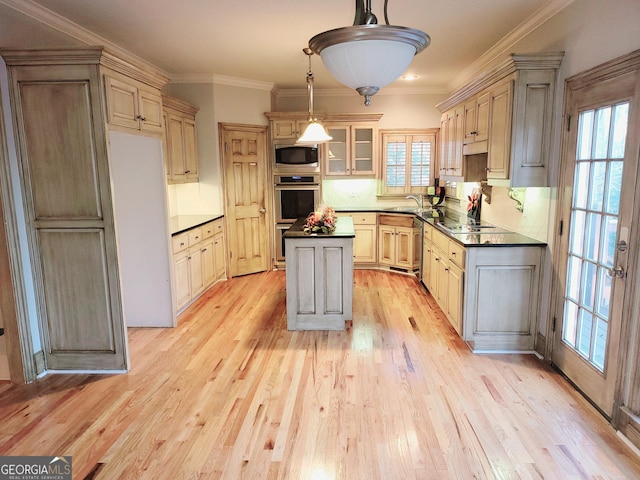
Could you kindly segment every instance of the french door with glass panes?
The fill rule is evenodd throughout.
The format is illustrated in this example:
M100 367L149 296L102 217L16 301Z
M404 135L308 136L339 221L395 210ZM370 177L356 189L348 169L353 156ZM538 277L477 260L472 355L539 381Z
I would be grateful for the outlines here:
M637 152L627 149L633 92L633 79L628 76L569 91L566 152L560 200L563 207L561 217L564 226L560 242L561 259L558 273L559 295L555 311L556 324L552 360L567 376L606 416L611 417L613 410L621 330L622 308L626 293L626 275L630 227L633 214L633 198L637 167Z

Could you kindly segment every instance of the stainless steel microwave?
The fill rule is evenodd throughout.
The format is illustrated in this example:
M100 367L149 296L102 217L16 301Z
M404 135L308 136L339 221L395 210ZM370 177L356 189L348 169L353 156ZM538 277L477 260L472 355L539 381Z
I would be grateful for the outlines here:
M311 145L279 144L275 146L275 166L276 170L286 170L297 169L302 170L313 169L317 169L319 165L319 153L317 145Z

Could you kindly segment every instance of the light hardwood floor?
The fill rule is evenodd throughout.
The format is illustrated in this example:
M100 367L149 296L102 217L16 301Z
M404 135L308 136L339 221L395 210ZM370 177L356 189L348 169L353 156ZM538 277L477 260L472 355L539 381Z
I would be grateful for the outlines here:
M355 271L354 318L345 332L290 332L286 331L284 271L244 276L218 284L183 314L176 329L131 329L128 334L133 368L129 374L116 376L52 375L26 386L0 385L0 455L73 455L74 478L126 479L367 479L579 479L640 478L640 460L623 443L608 424L562 377L532 355L473 355L448 324L432 298L412 277L375 271Z

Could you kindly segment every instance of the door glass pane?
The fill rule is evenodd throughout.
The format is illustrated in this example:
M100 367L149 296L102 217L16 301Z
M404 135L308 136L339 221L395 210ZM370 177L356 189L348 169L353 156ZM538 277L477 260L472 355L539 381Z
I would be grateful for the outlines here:
M615 262L619 210L623 171L623 161L613 159L623 159L628 118L628 103L581 112L578 122L578 135L574 178L565 297L565 305L562 340L601 371L605 370L607 337L613 281L608 272Z
M627 103L614 106L611 148L610 158L624 158L624 152L625 148L629 106Z
M599 211L602 210L604 192L607 163L603 161L599 162L594 162L593 165L591 177L591 184L589 208L591 210ZM583 164L587 166L587 163Z
M619 209L622 180L623 162L621 161L615 161L613 162L609 162L608 169L609 171L608 176L607 195L605 203L606 205L606 213L619 214Z
M609 133L611 114L611 108L609 107L597 109L596 116L596 122L594 135L595 139L594 153L593 158L598 159L602 159L607 158L609 139Z

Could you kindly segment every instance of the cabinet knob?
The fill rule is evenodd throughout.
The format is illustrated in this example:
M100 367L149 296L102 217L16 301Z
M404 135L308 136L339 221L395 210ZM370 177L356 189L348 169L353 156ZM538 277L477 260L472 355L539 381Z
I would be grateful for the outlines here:
M488 172L492 171L491 170L489 167L485 167L485 170Z
M473 131L469 133L472 135L476 135L477 133L477 131Z
M187 174L191 172L190 170L185 170L184 173Z
M456 256L456 252L452 252L451 254L454 258Z
M137 117L136 118L143 122L146 121L146 117L140 116L142 115L137 115Z

